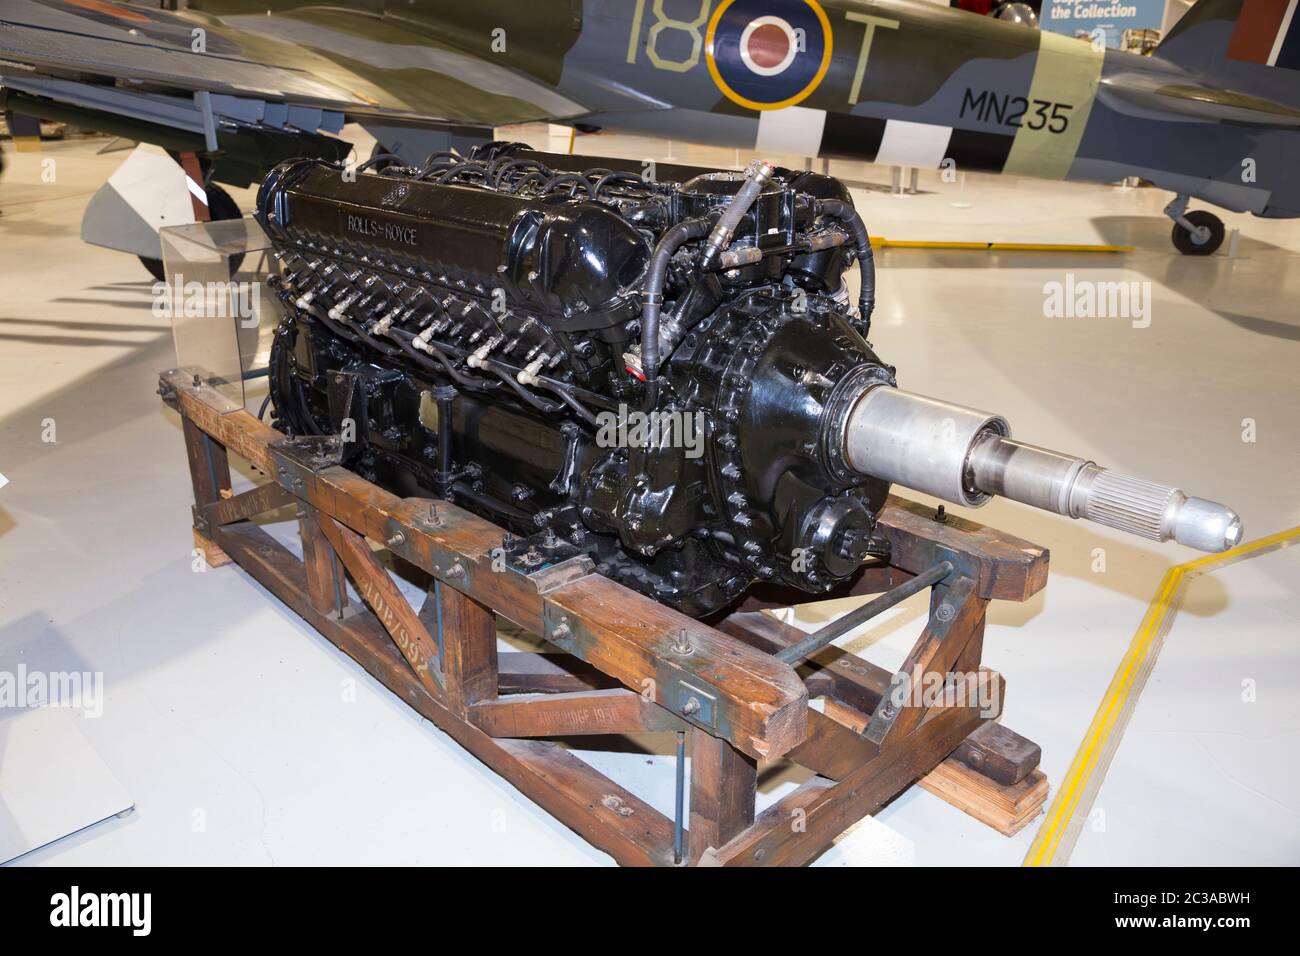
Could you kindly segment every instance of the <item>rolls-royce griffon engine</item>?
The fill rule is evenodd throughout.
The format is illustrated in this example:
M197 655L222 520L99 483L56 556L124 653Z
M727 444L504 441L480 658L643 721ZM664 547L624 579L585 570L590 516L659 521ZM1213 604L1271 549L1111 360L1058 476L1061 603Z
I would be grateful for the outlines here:
M401 495L445 498L508 528L511 558L540 567L585 552L602 573L690 614L703 615L731 602L756 580L824 593L889 548L874 526L892 482L970 506L996 494L1154 538L1217 551L1238 543L1242 526L1230 509L1164 486L1115 474L1088 461L1014 441L1004 418L905 392L867 340L874 303L874 268L869 235L844 186L832 177L754 163L743 173L660 165L649 176L638 163L535 153L517 144L492 143L463 157L436 153L419 169L381 155L355 171L308 159L273 170L258 194L257 216L273 240L281 271L273 280L286 311L272 350L271 390L278 427L292 434L338 434L350 468ZM856 266L861 292L853 302L845 276Z

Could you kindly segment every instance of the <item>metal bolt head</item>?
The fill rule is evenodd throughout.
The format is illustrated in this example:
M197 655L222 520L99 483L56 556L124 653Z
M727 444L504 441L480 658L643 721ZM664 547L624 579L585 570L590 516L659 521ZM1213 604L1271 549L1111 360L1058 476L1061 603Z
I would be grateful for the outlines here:
M700 701L694 697L690 697L683 706L681 711L683 715L691 716L699 712L701 708Z
M398 547L405 543L405 536L401 531L397 531L386 540L386 545L390 548Z
M937 608L935 614L938 620L945 623L951 621L955 615L955 610L950 604L942 603Z

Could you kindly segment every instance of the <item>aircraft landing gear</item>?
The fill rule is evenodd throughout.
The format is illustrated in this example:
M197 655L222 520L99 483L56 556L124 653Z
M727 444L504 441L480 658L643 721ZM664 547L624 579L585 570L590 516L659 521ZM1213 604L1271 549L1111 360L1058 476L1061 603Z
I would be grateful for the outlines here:
M242 218L243 214L236 202L226 191L216 184L209 183L206 188L211 220L216 221ZM162 282L167 281L163 261L159 258L138 256L139 260L155 279ZM231 272L237 271L244 258L242 253L231 257Z
M1164 208L1164 213L1173 220L1172 241L1176 249L1184 255L1211 255L1220 247L1225 235L1225 225L1218 216L1205 210L1187 211L1188 195L1178 195Z

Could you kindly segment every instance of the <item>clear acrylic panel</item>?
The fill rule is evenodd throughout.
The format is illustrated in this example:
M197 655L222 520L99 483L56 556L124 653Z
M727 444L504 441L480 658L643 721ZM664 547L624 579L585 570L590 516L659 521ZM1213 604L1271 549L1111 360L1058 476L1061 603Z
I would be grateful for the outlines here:
M167 287L167 305L172 325L178 367L194 366L206 380L233 401L244 404L244 380L266 368L270 339L279 315L276 299L267 285L269 240L256 220L250 217L163 228L160 232Z

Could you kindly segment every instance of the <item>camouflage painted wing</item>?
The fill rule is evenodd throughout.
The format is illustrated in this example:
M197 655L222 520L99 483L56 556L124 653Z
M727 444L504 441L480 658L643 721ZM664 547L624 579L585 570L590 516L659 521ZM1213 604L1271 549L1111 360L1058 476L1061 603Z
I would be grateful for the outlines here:
M317 7L270 16L250 12L251 3L207 3L204 11L165 12L99 0L0 0L0 86L85 109L208 134L211 149L214 126L256 126L337 132L345 115L486 126L579 115L584 109L547 86L473 53L463 52L420 29L421 25L359 10Z

